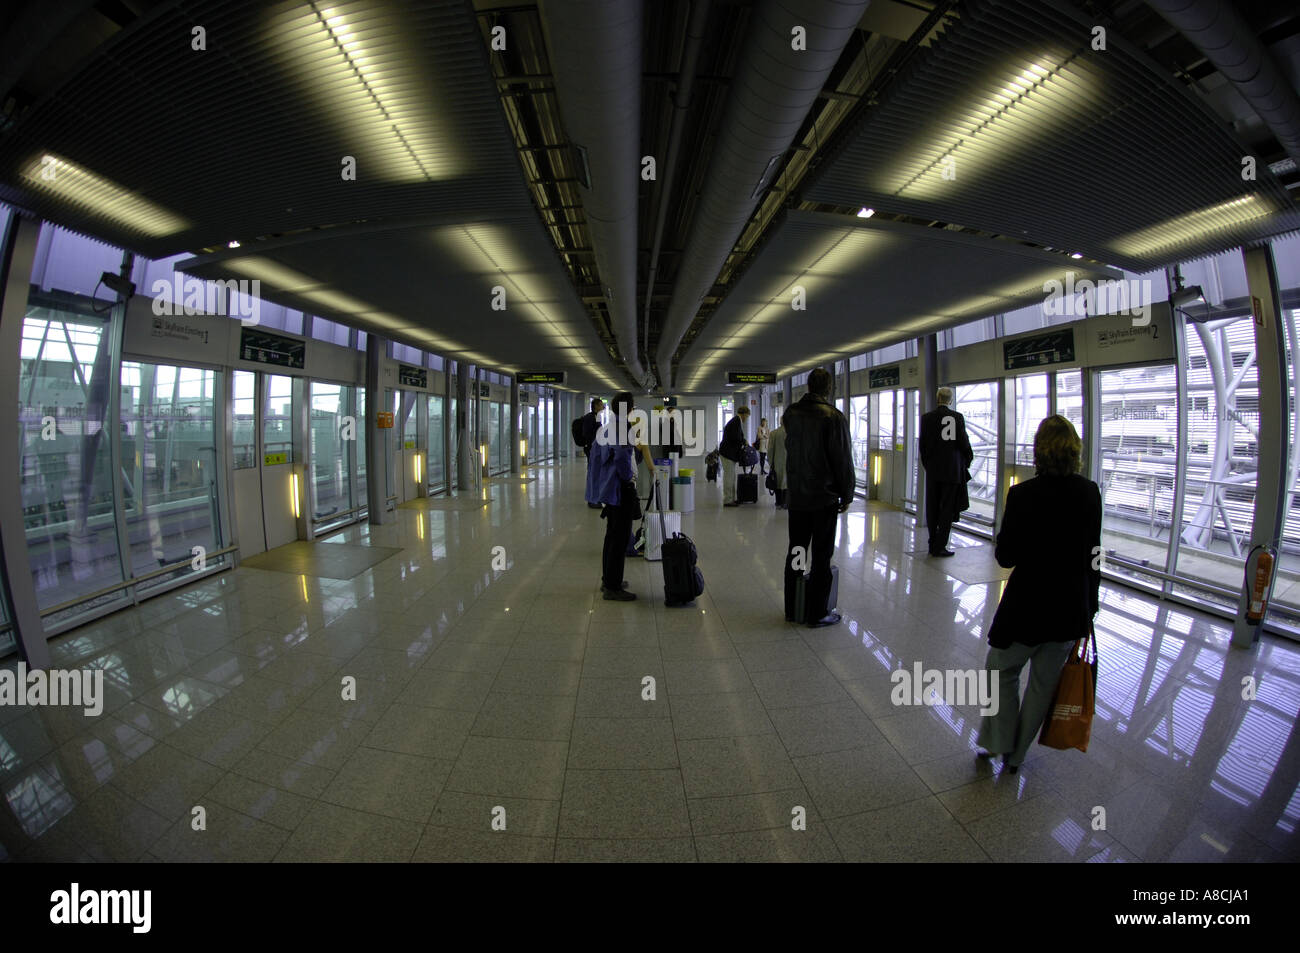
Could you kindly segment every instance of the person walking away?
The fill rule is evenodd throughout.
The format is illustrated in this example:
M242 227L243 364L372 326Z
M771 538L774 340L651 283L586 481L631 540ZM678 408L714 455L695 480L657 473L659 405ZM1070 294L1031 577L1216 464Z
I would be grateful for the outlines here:
M785 442L786 432L783 424L770 432L768 443L771 461L771 473L776 483L775 504L777 509L786 509L787 480L786 475L786 447Z
M759 453L760 459L760 473L766 473L767 469L767 459L769 447L769 441L770 433L768 427L766 418L761 418L756 437L755 446Z
M830 403L832 377L824 368L817 368L808 375L808 393L786 410L783 417L787 501L789 512L789 547L785 569L787 576L795 572L796 548L811 554L811 568L806 587L806 599L813 628L832 625L841 621L841 614L827 611L831 584L831 561L835 547L839 513L846 512L855 497L856 477L853 461L850 429L846 417Z
M953 390L947 386L937 390L937 407L922 416L920 431L920 454L926 477L926 518L929 531L929 555L939 557L949 557L955 555L948 547L952 525L959 515L959 502L973 457L963 415L951 409Z
M599 416L604 411L604 403L598 398L593 398L590 405L592 410L580 419L580 425L584 455L588 462L588 491L587 495L589 508L600 509L600 504L590 502L592 495L592 449L600 427Z
M739 505L736 500L736 483L737 463L743 459L744 448L747 442L746 435L746 427L750 412L748 407L742 405L724 428L723 438L718 450L722 461L724 500L724 507L734 507Z
M1043 724L1063 667L1076 639L1087 637L1099 604L1102 504L1099 486L1079 474L1082 444L1070 420L1055 414L1042 421L1034 438L1035 477L1010 489L994 553L1000 566L1013 569L989 631L986 670L997 675L998 706L995 714L984 716L978 738L982 758L1000 754L1009 773L1016 773ZM1020 697L1020 673L1027 663L1031 670L1023 701Z
M623 392L614 399L608 424L594 441L589 465L588 502L602 508L601 518L607 521L603 544L601 589L604 600L631 601L637 597L625 589L624 564L634 521L640 516L636 485L636 467L635 456L638 451L653 474L653 461L646 446L619 442L620 436L625 436L628 416L634 408L632 394Z

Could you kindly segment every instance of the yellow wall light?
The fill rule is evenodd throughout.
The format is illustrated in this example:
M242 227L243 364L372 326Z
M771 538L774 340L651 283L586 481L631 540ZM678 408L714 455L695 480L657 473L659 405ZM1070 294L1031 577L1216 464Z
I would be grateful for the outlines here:
M300 518L301 514L300 499L300 490L299 475L295 472L291 474L290 484L291 486L291 505L293 514L296 519Z

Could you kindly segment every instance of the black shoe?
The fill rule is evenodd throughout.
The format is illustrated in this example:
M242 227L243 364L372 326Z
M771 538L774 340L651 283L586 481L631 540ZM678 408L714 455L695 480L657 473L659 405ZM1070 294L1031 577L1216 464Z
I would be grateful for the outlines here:
M625 590L628 589L629 585L628 581L624 580L621 584L621 590ZM602 581L601 588L601 593L608 591L607 590Z
M816 628L825 627L841 623L842 617L838 612L830 612L824 617L814 622L808 624L810 628Z
M637 599L636 595L624 590L615 591L606 588L603 592L602 599L610 601L633 601Z
M587 507L591 509L601 509L603 504L588 502Z
M1018 773L1019 765L1005 765L1006 773L1010 775L1014 775Z
M732 507L736 507L740 505L738 502L733 502L729 503L724 503L723 506L728 508Z
M930 556L937 558L954 557L956 552L949 550L943 550L936 552L930 552Z

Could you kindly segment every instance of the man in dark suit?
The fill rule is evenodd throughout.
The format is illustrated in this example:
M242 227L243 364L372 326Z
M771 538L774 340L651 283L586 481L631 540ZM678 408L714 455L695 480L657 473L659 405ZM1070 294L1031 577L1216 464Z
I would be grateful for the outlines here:
M592 448L595 443L600 427L599 415L604 411L604 403L598 398L593 398L590 403L591 411L581 418L581 428L583 451L588 461L589 473L588 484L592 482L593 465L592 460ZM588 507L594 509L601 509L601 503L593 503L589 501Z
M849 424L843 414L831 404L832 377L824 368L817 368L808 375L808 393L785 411L782 420L785 436L789 547L785 569L787 581L796 571L796 548L811 554L811 565L805 593L809 625L820 628L841 622L841 616L828 605L832 584L831 562L835 547L839 513L846 512L855 497L856 481Z
M973 460L973 453L967 434L963 415L951 409L953 390L942 386L937 393L938 407L922 416L920 432L920 454L926 477L926 518L929 531L929 552L931 556L947 557L955 554L947 548L952 524L959 515L959 501L968 479L968 470Z

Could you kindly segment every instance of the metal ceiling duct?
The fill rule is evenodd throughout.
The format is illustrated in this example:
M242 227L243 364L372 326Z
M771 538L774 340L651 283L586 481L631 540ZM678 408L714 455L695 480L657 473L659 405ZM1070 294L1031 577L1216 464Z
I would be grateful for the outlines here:
M669 303L656 354L662 386L672 387L672 357L695 317L701 300L712 286L752 212L775 175L786 152L868 6L870 0L759 0L737 70L691 233L681 257L682 265ZM795 49L795 27L805 30L806 49Z
M1237 11L1224 0L1147 0L1148 4L1198 48L1211 64L1230 81L1273 133L1291 158L1300 165L1300 98L1276 65L1268 50Z
M629 373L638 384L648 388L649 380L638 351L636 303L637 221L639 176L641 169L640 140L643 16L643 0L543 0L540 9L564 127L571 141L584 152L589 187L583 188L583 207L615 339Z

